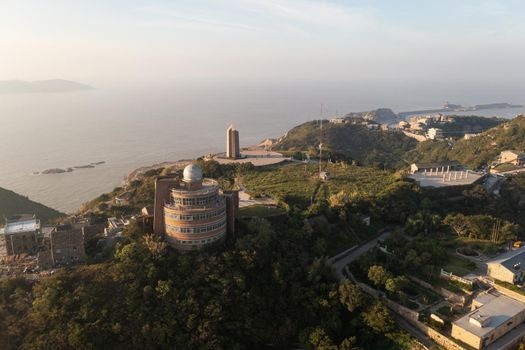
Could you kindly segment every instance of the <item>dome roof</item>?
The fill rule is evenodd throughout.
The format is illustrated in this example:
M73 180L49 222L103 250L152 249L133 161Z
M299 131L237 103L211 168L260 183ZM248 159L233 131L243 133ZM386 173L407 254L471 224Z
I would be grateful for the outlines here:
M199 166L194 164L190 164L184 168L183 175L183 180L186 182L197 182L202 181L203 177L202 170Z

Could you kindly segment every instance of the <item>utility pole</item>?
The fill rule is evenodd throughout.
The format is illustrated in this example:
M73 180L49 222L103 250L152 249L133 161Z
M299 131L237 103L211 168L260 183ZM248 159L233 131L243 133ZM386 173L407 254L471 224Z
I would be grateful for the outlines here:
M320 179L322 168L322 157L323 137L323 104L321 104L320 115L320 137L319 152L320 150L319 157L319 177Z

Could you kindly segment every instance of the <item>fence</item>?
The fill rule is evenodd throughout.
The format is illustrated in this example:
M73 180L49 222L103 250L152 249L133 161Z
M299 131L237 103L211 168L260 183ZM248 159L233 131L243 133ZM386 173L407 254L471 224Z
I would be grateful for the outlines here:
M448 272L442 269L441 268L440 276L447 279L454 280L467 285L472 286L474 282L453 274L452 272Z

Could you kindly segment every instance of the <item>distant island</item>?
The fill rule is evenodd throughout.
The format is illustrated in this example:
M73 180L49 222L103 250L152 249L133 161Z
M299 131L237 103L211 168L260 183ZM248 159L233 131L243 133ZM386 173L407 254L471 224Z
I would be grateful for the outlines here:
M54 79L52 80L26 81L16 80L0 81L0 94L9 94L32 93L48 93L69 92L95 89L93 87L77 82L60 79Z
M411 115L424 114L438 113L455 112L474 111L490 109L520 108L523 108L523 105L512 104L504 102L500 103L480 104L466 107L459 104L454 104L446 102L442 107L443 108L422 110L411 111L399 112L398 115L403 118Z
M89 169L94 168L99 165L105 164L105 161L100 161L96 162L93 162L89 164L70 167L64 169L60 168L52 168L39 172L35 172L32 174L36 175L43 174L41 175L58 174L69 173L74 171L76 169Z

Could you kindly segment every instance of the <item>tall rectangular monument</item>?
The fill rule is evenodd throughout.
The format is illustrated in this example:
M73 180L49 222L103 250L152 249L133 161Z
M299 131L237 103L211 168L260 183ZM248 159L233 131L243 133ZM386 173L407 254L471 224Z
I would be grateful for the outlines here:
M241 154L240 153L239 136L239 132L235 129L233 125L230 125L227 130L227 134L226 157L232 159L236 159L240 158Z

